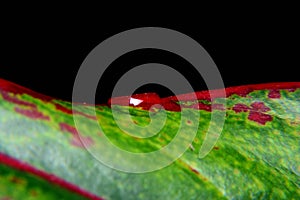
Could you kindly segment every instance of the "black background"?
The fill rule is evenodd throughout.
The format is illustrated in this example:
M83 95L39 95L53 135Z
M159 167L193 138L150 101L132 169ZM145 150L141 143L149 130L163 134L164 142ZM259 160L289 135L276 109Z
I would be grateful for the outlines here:
M231 17L220 16L214 21L210 17L204 18L197 15L183 17L180 13L170 16L163 15L154 17L153 12L150 17L135 16L129 19L119 15L114 21L111 17L108 22L109 15L93 16L93 21L89 18L60 17L32 16L34 17L20 16L15 19L3 20L1 25L0 48L1 55L0 64L0 77L47 95L71 101L73 84L78 70L84 59L92 49L105 39L120 32L133 28L151 26L170 28L181 32L191 37L200 43L212 57L220 71L226 87L247 84L292 81L300 81L298 74L299 62L299 46L296 16L276 13L255 17L255 13L249 17L238 14ZM97 103L104 103L110 96L111 90L119 77L129 69L140 64L150 62L158 62L166 64L177 69L188 78L195 90L207 89L201 77L195 73L189 64L179 57L166 52L150 50L144 50L131 53L122 57L112 64L101 80L97 96ZM173 94L165 88L153 85L143 87L136 92L145 92L149 91L156 92L161 96L167 96Z

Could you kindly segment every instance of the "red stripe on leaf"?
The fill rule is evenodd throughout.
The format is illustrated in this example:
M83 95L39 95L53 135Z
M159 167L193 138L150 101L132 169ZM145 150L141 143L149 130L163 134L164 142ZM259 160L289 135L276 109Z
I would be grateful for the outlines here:
M54 175L40 170L24 162L15 159L2 153L0 153L0 163L18 170L26 172L32 174L41 178L51 183L59 186L75 193L84 197L94 200L103 200L103 198L101 198L82 189L77 186L70 183Z
M74 146L82 148L88 147L94 144L94 142L91 137L87 137L80 135L76 128L68 124L64 123L60 123L60 127L61 131L68 132L72 134L71 144Z
M39 99L43 100L44 101L51 101L53 98L33 91L29 89L11 82L6 80L0 79L0 89L1 91L5 91L16 94L27 94Z
M34 119L49 120L50 120L49 116L46 116L42 113L35 109L25 109L17 107L15 107L15 112L16 112L30 118Z
M23 106L31 107L32 108L36 108L36 105L32 103L27 102L23 100L16 98L18 97L11 96L7 93L9 92L1 91L0 92L0 93L5 101L6 101L16 104Z

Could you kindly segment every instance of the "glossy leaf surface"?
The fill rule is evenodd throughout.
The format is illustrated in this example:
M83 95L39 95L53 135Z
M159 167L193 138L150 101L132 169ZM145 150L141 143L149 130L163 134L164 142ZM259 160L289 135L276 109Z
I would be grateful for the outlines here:
M207 92L197 92L198 101L190 101L188 94L183 96L185 100L178 103L175 97L160 99L149 94L134 97L144 101L135 106L129 107L134 123L143 126L149 124L149 113L148 109L152 104L161 103L167 111L167 120L162 129L155 136L144 139L139 139L125 134L115 123L109 106L96 106L97 117L93 116L93 109L88 105L84 105L76 110L73 114L80 117L85 125L79 131L75 128L72 113L72 104L67 102L40 95L29 90L0 79L0 153L28 164L36 169L52 175L80 188L89 194L93 194L105 199L249 199L300 199L300 191L300 83L288 83L255 85L231 88L226 89L227 94L226 105L220 104L220 98L210 99ZM200 117L197 134L187 151L177 160L170 165L160 170L142 174L132 174L118 171L110 168L95 159L86 149L80 139L84 140L85 146L104 151L98 142L106 135L112 143L125 150L137 153L155 151L170 143L176 134L179 127L178 123L182 110L188 112L191 119L200 112ZM12 174L26 180L34 182L34 187L41 191L46 187L54 191L57 187L57 183L50 183L46 175L41 182L37 183L36 176L32 177L31 173L20 173L1 160L0 166L1 172L1 190L6 194L0 194L0 199L10 197L8 193L15 187L9 178L2 178ZM211 112L225 112L226 114L225 123L220 137L210 153L204 159L199 159L199 150L204 139L210 122ZM119 99L118 117L122 117L128 107L124 105L127 101L126 97ZM61 184L62 195L68 195L69 188ZM103 127L103 133L93 124L96 120ZM27 190L26 196L31 192L30 188L25 187L16 190L21 192ZM111 155L111 159L122 159L115 155ZM187 120L185 124L192 126L191 121ZM161 112L159 108L150 113ZM146 95L154 97L149 99L145 100ZM38 199L50 199L46 196ZM123 121L125 125L131 122ZM150 130L145 129L145 133Z

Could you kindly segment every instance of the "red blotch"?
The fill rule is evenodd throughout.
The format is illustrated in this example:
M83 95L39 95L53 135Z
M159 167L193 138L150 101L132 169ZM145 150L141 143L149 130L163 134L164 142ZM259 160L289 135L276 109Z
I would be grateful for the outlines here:
M191 171L198 175L200 174L197 170L191 167L189 167Z
M237 113L242 112L246 112L250 109L247 105L243 104L236 104L232 109Z
M270 110L271 109L266 106L265 106L263 102L255 102L251 104L251 108L243 104L236 104L233 108L233 110L237 113L242 112L246 112L250 110L250 112L248 116L248 119L256 122L265 126L266 122L271 121L273 120L272 116L264 113L262 112L266 112Z
M60 123L60 127L61 131L65 131L71 133L73 135L77 135L78 133L76 128L68 124L64 123Z
M32 103L21 100L15 97L11 96L6 92L2 91L0 91L0 94L2 94L3 99L9 102L20 105L25 106L27 106L32 108L36 108L36 105Z
M271 89L268 95L269 98L280 98L281 96L280 91L276 89L272 90Z
M274 120L273 119L271 115L270 115L255 111L251 111L248 117L248 119L259 123L263 125L267 124L266 123L266 122Z
M215 150L219 150L219 147L215 146L212 148Z
M49 120L50 119L49 116L48 116L42 115L44 114L35 109L27 110L29 109L24 109L17 107L15 107L15 112L16 112L30 118L35 119Z
M91 137L87 137L80 135L76 128L68 124L64 123L60 123L60 128L63 132L64 131L68 132L72 134L71 144L77 147L79 147L83 148L88 147L94 144L94 142Z
M265 105L263 102L255 102L250 105L252 108L252 110L262 112L266 112L270 110L270 108L266 106Z

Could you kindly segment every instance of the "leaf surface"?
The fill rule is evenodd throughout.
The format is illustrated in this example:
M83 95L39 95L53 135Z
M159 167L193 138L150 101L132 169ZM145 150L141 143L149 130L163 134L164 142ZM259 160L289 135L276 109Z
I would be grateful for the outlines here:
M223 99L218 98L210 99L207 91L197 93L198 101L191 101L188 94L182 96L183 101L177 102L175 96L159 100L166 109L167 118L163 128L155 135L149 138L141 139L126 134L116 124L109 106L96 106L96 118L90 105L82 104L74 109L73 114L81 120L82 125L80 129L76 129L72 113L72 103L66 102L41 95L6 81L0 79L0 152L4 155L14 158L46 173L54 175L61 179L99 197L106 199L285 199L300 199L300 193L300 83L278 83L237 87L226 89L227 96L225 105L220 103ZM87 149L91 149L95 152L110 155L111 159L122 161L121 155L108 153L100 142L106 136L114 144L124 150L136 153L157 151L170 143L178 131L181 112L187 112L191 120L185 121L185 134L189 134L193 129L195 116L200 113L200 120L196 122L198 127L196 136L190 146L181 157L165 168L148 173L136 174L122 172L110 168L95 159ZM205 157L199 160L199 150L202 144L209 126L212 112L226 112L225 122L220 137L210 153ZM149 124L150 120L148 108L152 105L150 101L135 107L127 107L119 100L116 118L125 119L124 114L129 109L134 123L143 126ZM2 160L0 167L2 177L11 174L29 179L29 175L24 172L20 174ZM44 178L43 183L34 185L41 191L44 186L54 191L57 187ZM1 191L11 191L14 186L10 184L5 184ZM153 119L160 120L159 109L154 112ZM151 133L152 129L145 129L139 133L145 135ZM121 120L124 126L128 125L131 121ZM161 157L169 157L168 152ZM180 113L178 109L178 105L182 106ZM29 188L23 188L19 191L24 191ZM99 123L102 129L95 125ZM153 130L159 129L153 125ZM183 136L182 143L186 142ZM9 179L0 179L7 182ZM3 198L7 196L0 194Z

